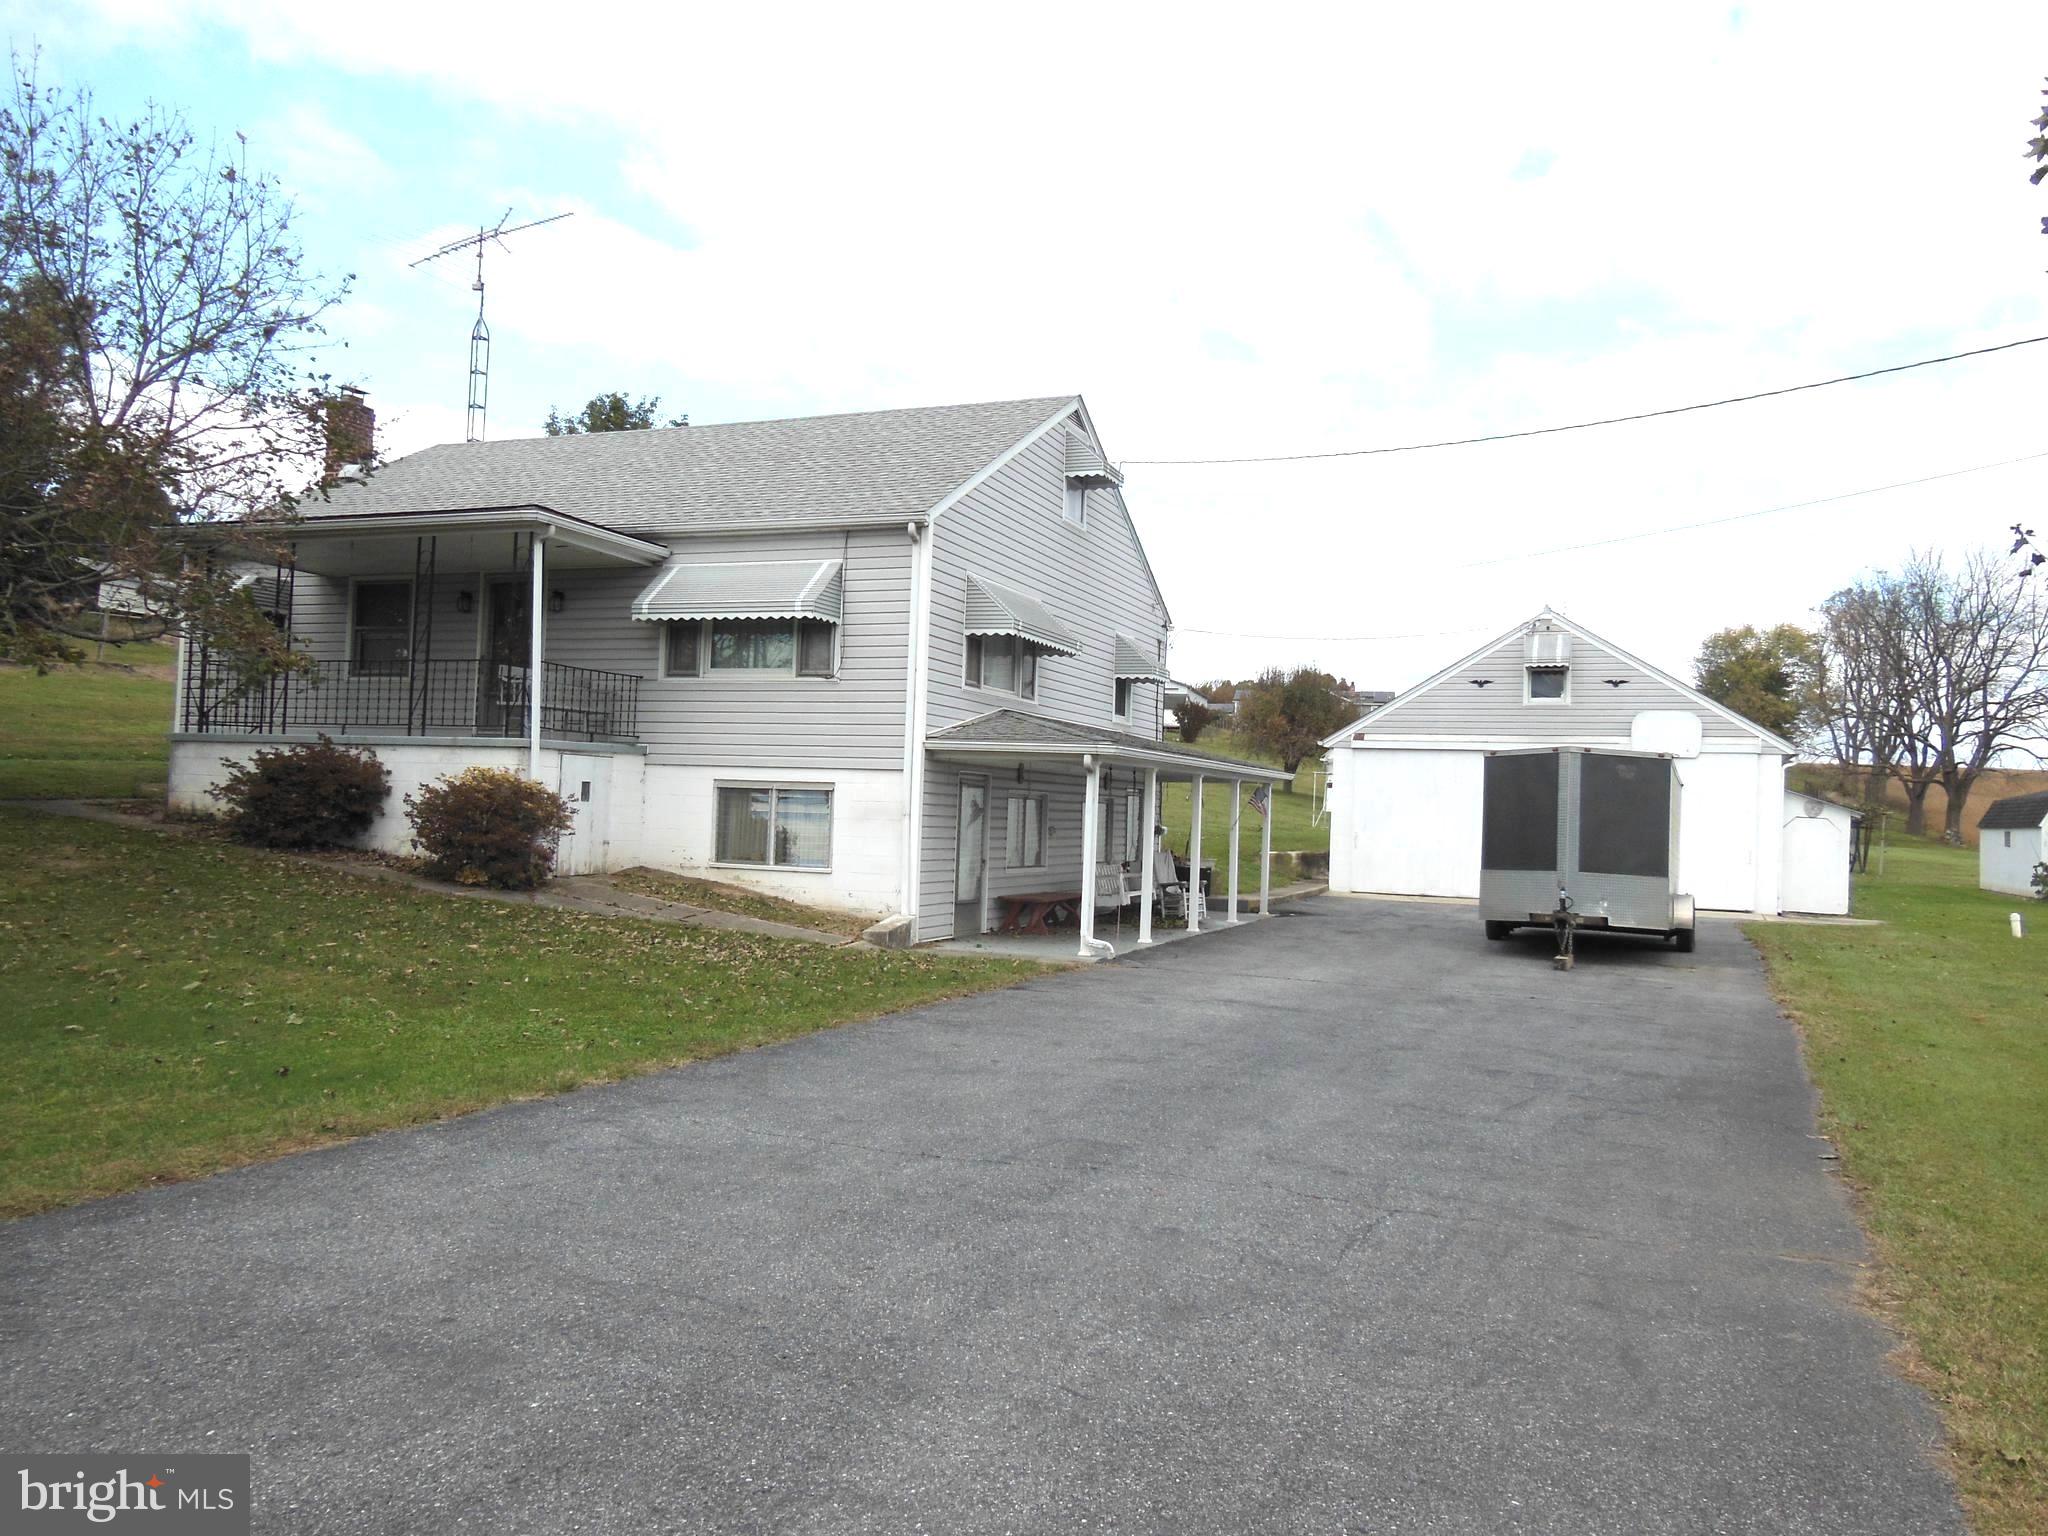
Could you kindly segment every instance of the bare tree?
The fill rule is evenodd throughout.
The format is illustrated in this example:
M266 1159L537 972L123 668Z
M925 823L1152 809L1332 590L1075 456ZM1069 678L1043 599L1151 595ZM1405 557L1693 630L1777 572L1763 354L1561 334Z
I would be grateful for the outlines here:
M311 375L309 353L347 282L327 289L305 271L292 226L293 206L274 181L252 172L241 139L227 154L199 144L180 116L153 105L125 126L97 116L88 92L46 90L27 61L13 60L11 97L0 105L0 307L14 336L34 343L33 359L12 370L10 406L45 448L5 465L7 609L0 613L0 645L40 660L106 574L126 575L166 614L214 607L231 587L190 574L176 542L162 539L163 523L282 513L318 470L322 422L320 381Z
M1912 633L1919 641L1920 715L1935 772L1946 793L1945 838L1960 844L1967 801L1976 781L1999 753L2018 748L2048 723L2048 602L2022 571L1974 556L1955 572L1931 563L1914 571Z
M1911 719L1904 679L1901 605L1894 581L1881 575L1836 593L1822 605L1821 646L1815 688L1819 728L1842 767L1865 772L1865 801L1877 804L1900 759Z
M1977 556L1953 570L1934 556L1916 556L1899 575L1880 573L1836 594L1824 604L1820 712L1823 729L1841 763L1866 767L1873 800L1887 777L1899 783L1907 801L1907 831L1925 833L1927 793L1938 783L1946 791L1945 834L1959 842L1968 798L1976 781L2001 753L2029 750L2024 744L2048 726L2048 598L2020 570Z

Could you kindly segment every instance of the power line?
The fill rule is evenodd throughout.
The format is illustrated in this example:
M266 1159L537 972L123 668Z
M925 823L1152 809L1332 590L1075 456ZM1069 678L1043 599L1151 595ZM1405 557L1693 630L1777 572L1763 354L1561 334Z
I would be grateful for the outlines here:
M1131 459L1119 461L1122 466L1193 466L1289 462L1404 453L1508 441L1665 417L1792 394L1982 356L2048 341L2048 334L1817 381L1692 404L1532 429L1393 446L1272 455L1175 459Z
M1973 466L1868 488L1689 523L1465 563L1454 569L1478 569L1517 561L1653 538L1761 517L1777 513L1826 505L1861 497L1940 481L2047 458L2048 450L1993 463Z
M1520 552L1438 569L1447 570L1471 570L1542 558L1558 554L1649 539L1893 491L2048 458L2048 450L1982 465L1972 466L1848 492L1683 524L1533 551ZM1178 633L1220 638L1322 643L1350 643L1439 638L1472 633L1489 626L1470 626L1458 629L1429 632L1369 635L1312 635L1222 631L1194 628L1177 629Z

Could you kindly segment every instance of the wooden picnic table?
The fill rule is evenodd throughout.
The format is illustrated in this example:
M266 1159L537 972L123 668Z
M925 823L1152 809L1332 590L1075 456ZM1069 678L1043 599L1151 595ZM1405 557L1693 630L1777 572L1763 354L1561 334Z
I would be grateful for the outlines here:
M999 896L1003 914L998 931L1050 936L1050 922L1063 912L1071 913L1081 901L1081 893L1077 891L1058 891Z

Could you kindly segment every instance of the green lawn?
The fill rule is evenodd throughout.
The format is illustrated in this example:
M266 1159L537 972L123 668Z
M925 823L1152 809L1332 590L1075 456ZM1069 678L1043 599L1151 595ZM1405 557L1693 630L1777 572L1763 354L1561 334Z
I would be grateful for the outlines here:
M1837 1143L1883 1265L1874 1298L1913 1342L1912 1369L1941 1403L1964 1496L1977 1531L1998 1534L2048 1531L2048 906L1976 890L1975 852L1894 841L1882 876L1859 879L1855 910L1888 926L1858 929L1759 924L1750 927L1782 1001L1803 1028L1808 1064L1822 1094L1824 1129ZM2033 929L2023 941L2010 937L2007 913L2023 907Z
M1302 763L1295 785L1276 789L1273 846L1276 851L1274 879L1277 885L1294 876L1290 865L1276 856L1283 851L1328 851L1330 822L1326 813L1318 825L1312 822L1312 784L1320 762L1312 760ZM1220 901L1227 870L1231 795L1228 783L1209 782L1204 786L1203 857L1215 860L1216 876L1212 896ZM1169 841L1176 852L1186 854L1190 821L1191 786L1170 783L1161 787L1162 821L1169 829ZM1262 835L1260 817L1245 803L1239 817L1241 892L1256 893L1257 861ZM1241 745L1228 733L1211 728L1191 749L1243 761L1274 763L1278 761ZM1250 787L1241 792L1248 802Z
M391 886L217 842L0 809L0 987L8 1001L0 1013L0 1214L16 1215L160 1181L186 1178L303 1147L754 1046L922 1002L1006 984L1038 970L1020 963L829 947L437 895Z
M106 648L107 662L56 668L44 675L18 667L0 667L0 798L126 798L156 792L166 779L173 690L169 672L175 653L170 645L140 644Z

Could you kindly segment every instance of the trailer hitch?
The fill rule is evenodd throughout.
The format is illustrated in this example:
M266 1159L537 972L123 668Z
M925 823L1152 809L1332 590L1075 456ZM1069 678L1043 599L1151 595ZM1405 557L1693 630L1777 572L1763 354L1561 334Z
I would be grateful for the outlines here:
M1558 905L1552 915L1552 922L1556 936L1558 949L1553 961L1554 969L1568 971L1575 967L1575 934L1581 920L1567 891L1560 887L1558 894Z

